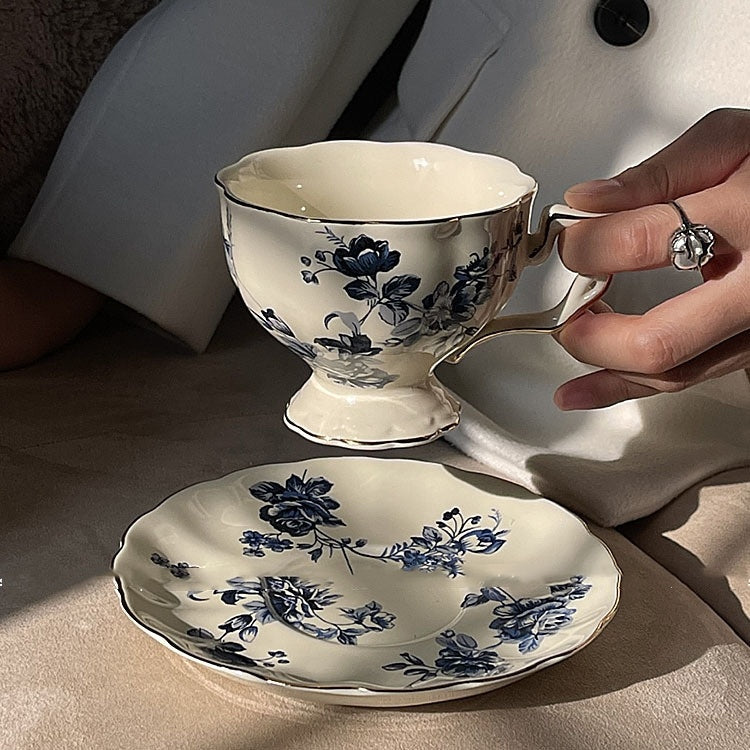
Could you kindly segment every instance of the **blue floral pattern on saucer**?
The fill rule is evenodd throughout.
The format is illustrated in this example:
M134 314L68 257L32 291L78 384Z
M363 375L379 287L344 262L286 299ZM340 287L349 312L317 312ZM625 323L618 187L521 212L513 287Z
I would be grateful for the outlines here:
M492 522L491 526L480 526L483 517L476 515L465 517L458 507L445 511L435 525L425 525L419 534L414 535L407 541L394 543L377 553L366 551L367 539L331 535L325 528L347 526L334 512L341 504L328 494L333 488L333 483L323 476L307 479L304 472L301 476L292 473L283 485L272 480L254 483L249 489L250 495L263 502L258 516L276 531L269 534L250 529L246 530L240 540L245 546L243 554L262 558L268 552L280 553L293 549L305 550L313 562L317 562L326 550L330 558L336 551L342 554L349 571L353 574L351 556L398 563L405 570L442 571L450 577L461 575L463 558L467 553L491 555L503 547L508 530L499 528L502 520L494 508L489 515ZM304 542L292 541L298 538L310 539Z
M244 613L232 617L217 626L223 633L219 641L229 634L236 632L241 641L252 642L258 634L259 627L274 622L280 622L305 634L321 640L333 640L344 645L356 645L358 637L392 628L396 615L384 611L378 602L372 601L355 608L338 607L338 618L344 618L344 622L333 622L328 611L343 595L334 592L328 587L294 576L270 576L248 581L238 577L226 581L231 588L211 591L211 595L218 596L225 605L236 605L241 602ZM188 598L194 601L207 601L210 597L202 597L200 592L188 592ZM192 628L187 634L215 638L209 631L203 631L204 635Z
M608 550L571 513L499 480L420 461L347 457L254 467L180 491L132 524L113 563L123 607L136 624L181 655L255 684L310 699L364 705L410 705L465 696L493 689L565 658L590 642L613 616L619 596L619 572Z
M165 557L157 552L154 552L150 557L151 562L157 565L165 568L176 578L187 578L190 576L189 569L196 566L192 566L185 562L172 563Z
M497 639L493 644L480 648L475 638L468 634L445 630L434 640L441 648L432 664L425 663L422 659L408 652L401 652L402 661L385 664L382 669L390 671L402 671L406 676L415 677L408 687L440 677L462 677L466 678L489 677L501 674L509 668L509 664L497 654L496 649L506 643L516 644L520 653L525 654L537 649L544 638L555 634L572 623L576 609L569 605L572 600L583 598L592 586L584 583L584 576L572 576L568 582L550 585L548 597L514 597L505 589L498 587L486 587L476 594L468 594L461 606L465 608L496 602L493 612L495 616L488 626Z
M451 578L461 575L462 558L466 553L495 554L506 542L509 529L500 529L501 519L496 509L491 511L492 526L480 527L481 515L465 516L457 506L444 512L434 526L426 525L407 541L393 543L378 553L367 552L367 540L331 535L325 528L345 527L345 521L336 514L342 504L330 495L335 483L322 476L307 478L306 470L300 475L291 473L283 484L272 480L257 481L248 488L251 495L262 503L257 516L275 530L265 533L249 529L242 534L243 555L258 558L270 553L288 553L303 549L315 564L324 554L341 553L349 573L353 575L352 556L399 564L404 571L444 572ZM283 649L271 650L260 660L244 655L245 645L224 638L234 633L244 644L254 641L262 626L279 622L307 636L344 645L357 645L359 637L381 633L394 627L397 616L374 600L356 607L336 607L335 615L330 612L343 595L333 590L331 583L321 584L296 576L268 576L247 580L239 576L227 580L228 588L208 592L188 591L187 598L198 603L218 596L224 605L240 606L242 610L215 627L223 634L217 638L210 629L188 628L186 635L212 642L200 648L228 663L272 669L276 665L291 663ZM408 688L439 678L485 678L502 675L510 665L496 650L504 644L513 644L522 655L536 650L544 640L572 623L576 610L570 602L583 598L591 588L580 574L564 582L549 585L549 595L534 597L516 597L500 586L489 586L465 595L460 607L465 610L491 604L493 617L487 625L495 640L482 646L473 635L446 628L433 640L440 650L431 663L408 651L399 653L402 661L385 663L381 669L392 672L403 671ZM149 558L179 578L187 577L188 562L173 564L156 552Z

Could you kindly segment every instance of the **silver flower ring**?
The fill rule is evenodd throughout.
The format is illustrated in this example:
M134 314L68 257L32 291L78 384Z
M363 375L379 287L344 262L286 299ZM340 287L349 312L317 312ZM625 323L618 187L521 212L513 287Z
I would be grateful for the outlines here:
M679 270L697 270L704 266L714 255L713 249L715 241L714 233L706 226L693 224L688 218L681 206L675 201L669 201L670 205L678 212L681 220L681 226L672 235L670 239L671 253L671 260L674 267Z

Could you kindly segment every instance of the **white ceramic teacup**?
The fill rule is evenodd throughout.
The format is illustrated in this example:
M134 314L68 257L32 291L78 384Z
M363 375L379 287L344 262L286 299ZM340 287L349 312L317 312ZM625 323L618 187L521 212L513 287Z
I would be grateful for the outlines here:
M289 427L315 442L365 449L415 445L431 441L459 423L459 404L436 380L432 371L441 360L456 362L472 346L495 335L513 331L554 331L604 293L609 277L576 277L563 300L553 309L528 315L496 317L513 292L522 269L548 259L557 234L566 225L590 215L559 205L544 210L539 232L529 232L529 217L537 183L506 159L432 143L414 142L329 141L297 147L272 149L251 154L218 172L226 256L230 273L251 313L263 327L308 363L314 373L287 405L285 420Z

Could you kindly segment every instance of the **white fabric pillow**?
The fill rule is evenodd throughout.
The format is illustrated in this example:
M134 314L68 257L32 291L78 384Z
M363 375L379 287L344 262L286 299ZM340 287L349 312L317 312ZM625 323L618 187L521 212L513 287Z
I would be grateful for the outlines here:
M165 0L131 29L112 52L90 86L68 128L43 187L10 253L66 274L127 305L198 350L204 350L233 292L221 249L218 201L212 178L217 170L245 154L260 148L324 139L354 92L410 13L417 0L277 0L273 2Z

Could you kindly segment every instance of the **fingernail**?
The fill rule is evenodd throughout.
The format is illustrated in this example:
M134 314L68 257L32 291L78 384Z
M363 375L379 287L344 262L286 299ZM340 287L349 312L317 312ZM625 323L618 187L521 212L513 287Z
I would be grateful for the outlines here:
M584 182L568 188L567 193L594 195L600 195L613 192L622 188L624 184L617 178L611 178L609 179L601 179Z
M567 388L561 387L554 395L554 402L559 409L563 411L589 409L594 407L594 400L591 393L585 390L578 388Z

